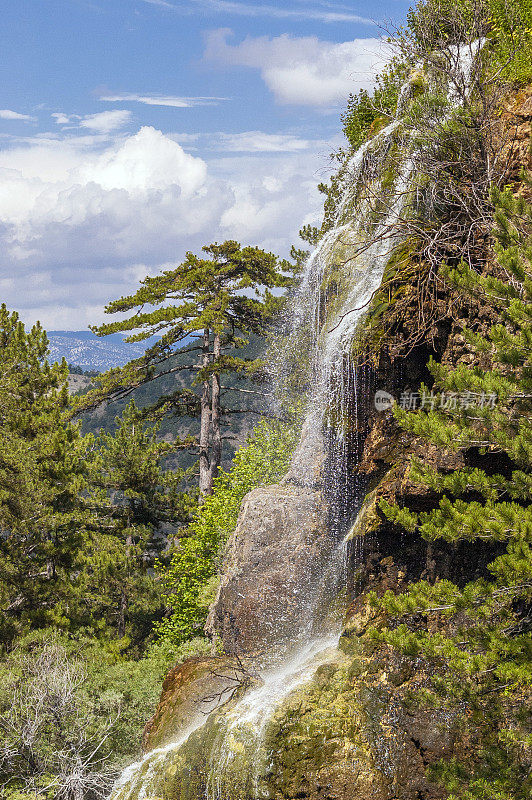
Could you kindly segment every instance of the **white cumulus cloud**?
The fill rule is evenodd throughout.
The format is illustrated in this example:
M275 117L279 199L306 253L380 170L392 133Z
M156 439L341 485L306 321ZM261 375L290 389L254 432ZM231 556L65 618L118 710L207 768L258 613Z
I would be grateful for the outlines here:
M61 125L65 125L71 122L71 117L61 112L56 112L51 114L51 116L54 120L56 124Z
M111 110L97 113L83 117L80 122L80 126L96 133L109 133L125 126L131 120L131 112L128 110Z
M29 139L0 151L0 298L30 323L39 317L49 329L80 328L103 319L103 306L110 300L134 289L142 275L155 273L165 264L180 262L186 250L199 250L203 244L230 237L286 254L302 223L317 218L322 201L316 189L316 149L303 149L303 139L248 132L239 143L227 135L226 156L215 156L207 162L188 153L174 138L151 127L143 127L135 134L111 138L72 136Z
M362 88L369 88L373 85L376 74L385 62L384 42L377 38L357 39L341 43L323 41L314 36L308 37L296 37L286 34L276 37L248 37L238 44L232 44L228 40L232 32L226 28L208 33L205 52L205 59L229 66L242 66L258 69L266 85L279 103L315 106L326 106L345 102L350 92L355 92Z
M35 117L17 112L9 109L0 109L0 119L10 120L27 121L35 121Z
M165 192L170 191L180 198L189 197L201 187L206 178L206 165L202 160L185 153L181 146L151 127L143 127L138 133L103 150L88 153L73 140L38 143L33 147L3 151L0 155L0 173L2 177L0 199L0 221L12 227L12 241L19 244L37 243L47 226L60 224L66 236L68 231L104 213L106 217L105 224L126 223L137 203L145 204L147 196L159 203Z
M207 170L205 163L200 159L191 156L184 151L181 146L152 127L143 127L139 132L114 149L109 149L77 172L84 184L94 182L107 191L122 189L133 195L161 192L170 187L179 187L182 197L189 197L200 189L205 182Z

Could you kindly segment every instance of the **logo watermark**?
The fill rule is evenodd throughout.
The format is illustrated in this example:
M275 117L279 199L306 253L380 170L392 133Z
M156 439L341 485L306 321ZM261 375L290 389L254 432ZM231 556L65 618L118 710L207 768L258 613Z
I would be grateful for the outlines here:
M392 408L395 403L395 399L392 395L387 392L383 390L379 390L375 393L374 400L374 404L377 411L382 412Z

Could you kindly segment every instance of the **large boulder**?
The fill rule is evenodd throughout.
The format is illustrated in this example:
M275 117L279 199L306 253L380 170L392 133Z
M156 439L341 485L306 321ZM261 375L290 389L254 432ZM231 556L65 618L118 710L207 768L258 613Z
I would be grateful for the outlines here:
M308 487L287 484L257 488L249 493L243 503L236 529L228 544L220 587L209 616L207 630L221 641L224 651L231 654L258 654L274 646L279 649L280 640L289 638L302 629L302 621L313 606L324 566L336 546L327 530L327 508L320 493Z

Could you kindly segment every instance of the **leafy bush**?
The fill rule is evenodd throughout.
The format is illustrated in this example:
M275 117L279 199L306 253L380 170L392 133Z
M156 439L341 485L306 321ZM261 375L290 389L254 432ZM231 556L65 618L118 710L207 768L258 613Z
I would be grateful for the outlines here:
M482 27L482 32L490 41L487 67L491 74L501 70L501 77L521 86L532 82L532 0L466 0L459 4L452 0L424 0L411 9L407 15L407 27L398 29L391 38L397 53L377 78L375 87L370 93L365 89L349 96L346 110L341 118L344 133L351 147L355 150L393 116L396 110L399 92L408 72L415 65L408 57L413 44L417 42L425 51L429 46L437 50L454 43L459 29L466 32L469 24L475 35Z
M489 40L486 64L487 71L496 76L496 81L507 80L514 84L524 85L532 81L532 4L530 0L463 0L459 4L453 0L424 0L409 11L404 36L418 41L426 49L430 47L437 50L449 43L457 44L457 26L478 36Z
M380 126L387 123L395 114L400 89L405 79L407 71L406 65L397 60L393 59L390 63L376 79L376 86L371 93L364 89L360 90L358 94L349 96L346 110L341 117L343 131L351 147L355 150L361 146L371 133L376 133Z
M142 729L153 712L160 693L161 681L170 666L209 647L207 640L195 639L180 648L164 647L155 648L149 657L134 661L122 658L119 642L103 645L92 639L71 639L49 630L34 633L20 640L14 650L0 662L0 781L3 799L14 800L45 798L52 800L72 800L81 796L90 800L107 797L112 784L125 764L140 756Z
M160 643L178 645L201 633L205 622L208 607L216 589L216 577L219 553L221 548L236 525L241 503L245 495L256 486L272 484L285 473L298 438L298 426L275 422L262 421L250 436L247 445L238 450L230 470L221 472L215 480L214 492L198 509L189 529L190 534L182 543L172 558L169 568L162 573L163 590L167 603L171 609L171 615L159 625L157 630Z
M532 4L531 0L488 0L488 6L490 30L489 35L493 45L490 49L490 56L494 61L494 65L502 69L502 76L513 83L519 85L526 85L532 81Z

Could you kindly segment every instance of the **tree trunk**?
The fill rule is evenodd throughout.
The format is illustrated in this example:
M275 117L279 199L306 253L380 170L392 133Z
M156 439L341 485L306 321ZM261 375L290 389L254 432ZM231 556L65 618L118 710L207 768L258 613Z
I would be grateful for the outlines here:
M118 637L122 639L125 635L126 629L126 621L128 605L128 600L127 595L123 587L120 593L119 607L118 612Z
M221 464L222 452L222 445L220 415L220 395L221 387L220 372L215 372L212 377L211 425L212 438L211 459L210 470L211 486ZM221 337L219 333L214 333L213 357L214 363L218 360L221 354Z
M120 596L118 614L118 638L124 638L126 631L126 625L128 614L128 609L129 603L127 589L122 585ZM129 568L129 560L133 543L133 536L129 533L126 538L126 557L127 561L126 566L126 575ZM131 521L129 521L129 525L131 525Z
M204 498L212 493L212 480L209 455L209 437L211 424L210 381L209 379L203 381L201 400L200 434L199 447L199 479L200 501ZM209 364L210 348L210 330L204 328L201 362L203 368L207 368Z

